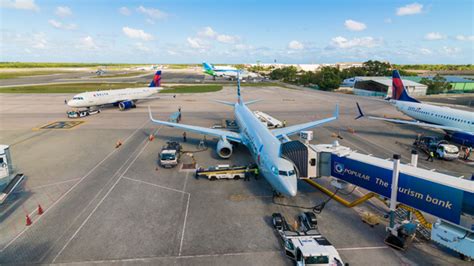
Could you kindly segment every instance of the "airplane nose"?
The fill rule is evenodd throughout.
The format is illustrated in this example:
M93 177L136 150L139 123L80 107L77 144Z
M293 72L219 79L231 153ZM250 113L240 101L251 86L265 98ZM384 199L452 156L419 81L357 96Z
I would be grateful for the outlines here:
M291 178L287 179L289 180L284 180L286 181L285 183L284 190L286 190L282 193L286 195L284 196L292 197L296 196L297 192L297 178L295 177Z

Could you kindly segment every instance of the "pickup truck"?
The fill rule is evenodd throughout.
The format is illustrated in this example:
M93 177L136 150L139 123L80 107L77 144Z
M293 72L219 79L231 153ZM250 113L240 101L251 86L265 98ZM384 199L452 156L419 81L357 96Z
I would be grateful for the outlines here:
M159 155L159 162L162 167L167 168L172 168L178 165L181 151L182 147L181 146L178 142L172 141L167 143L165 146L163 146L161 151Z
M344 264L336 249L330 243L326 238L321 235L317 229L315 222L315 216L308 215L308 213L302 213L299 217L300 222L305 218L310 224L301 224L300 226L303 230L291 229L282 214L278 213L272 213L272 223L280 238L287 257L294 261L296 265L347 265L349 264Z

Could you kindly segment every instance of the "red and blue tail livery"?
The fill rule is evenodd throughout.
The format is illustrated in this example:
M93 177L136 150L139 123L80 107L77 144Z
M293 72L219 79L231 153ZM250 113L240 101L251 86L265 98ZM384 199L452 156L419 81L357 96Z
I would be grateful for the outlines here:
M419 101L409 96L407 92L406 91L399 73L398 70L393 70L392 77L392 99L394 100L403 101L414 102L418 102L419 104Z
M153 79L150 84L149 87L160 87L161 85L161 70L160 70L156 72L153 78Z

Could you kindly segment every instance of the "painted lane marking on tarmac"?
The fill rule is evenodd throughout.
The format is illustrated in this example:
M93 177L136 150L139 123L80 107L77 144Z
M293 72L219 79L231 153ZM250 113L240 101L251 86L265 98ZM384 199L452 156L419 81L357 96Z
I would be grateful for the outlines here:
M28 230L33 227L34 227L36 223L35 222L38 221L47 214L50 210L54 208L54 206L63 199L76 187L96 169L117 151L117 149L114 149L102 160L98 163L88 172L76 183L67 191L55 202L48 208L44 211L43 215L39 216L34 222L31 226L27 227L26 227L0 250L0 253L4 251L6 249L22 235ZM124 141L125 142L146 125L149 121L148 118L144 123L127 137Z
M74 121L55 121L42 126L38 128L34 128L33 130L44 129L71 129L75 127L84 123L86 122L81 120L76 120Z
M145 149L151 143L147 140L145 140L145 144L139 152L138 152L134 158L112 186L96 205L92 211L81 224L79 227L69 239L66 243L57 254L52 261L54 264L56 260L66 248L88 221L115 187L135 162ZM156 134L161 127L160 127L154 131L153 135ZM131 157L129 157L126 163L122 166L126 165L126 164ZM113 178L116 175L114 174ZM107 182L106 186L109 183ZM145 122L149 122L148 120ZM120 167L119 172L121 169Z

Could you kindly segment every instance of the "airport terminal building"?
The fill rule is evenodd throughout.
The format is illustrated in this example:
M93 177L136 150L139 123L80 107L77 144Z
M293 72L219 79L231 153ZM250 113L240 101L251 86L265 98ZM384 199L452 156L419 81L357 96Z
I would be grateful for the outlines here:
M392 95L392 79L389 77L355 77L354 79L355 81L353 89L355 95L370 96L379 96L384 97ZM426 95L427 90L427 86L423 84L409 80L403 78L403 83L409 95L414 96L422 96Z

